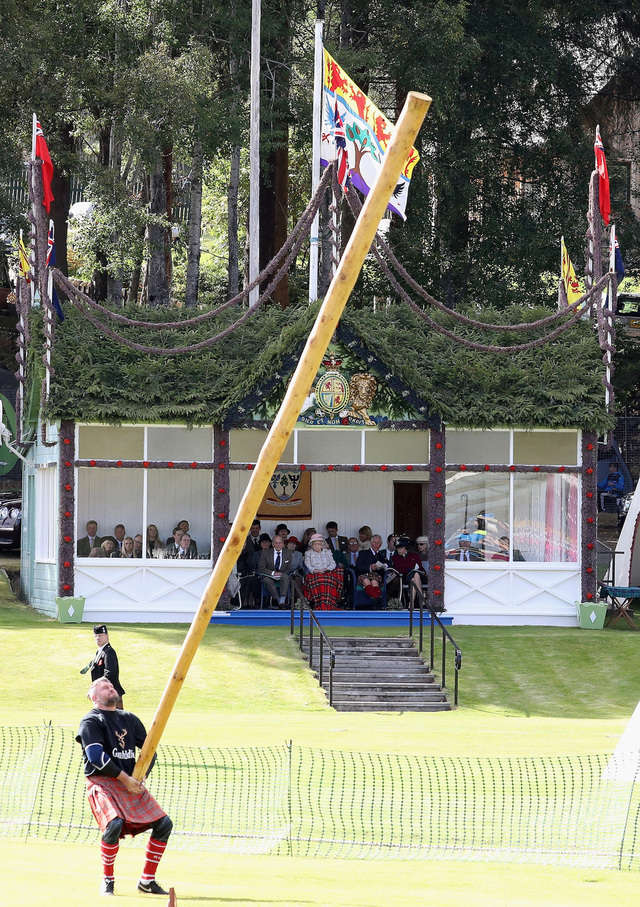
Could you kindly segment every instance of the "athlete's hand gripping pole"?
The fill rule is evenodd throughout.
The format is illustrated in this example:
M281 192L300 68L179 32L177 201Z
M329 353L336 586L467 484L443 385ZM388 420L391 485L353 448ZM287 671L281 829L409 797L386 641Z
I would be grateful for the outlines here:
M421 124L432 100L423 94L410 91L386 152L376 181L368 195L319 312L285 396L261 451L229 534L220 553L157 709L134 770L134 776L139 779L144 778L189 667L234 565L244 545L250 526L299 415L301 409L357 278Z

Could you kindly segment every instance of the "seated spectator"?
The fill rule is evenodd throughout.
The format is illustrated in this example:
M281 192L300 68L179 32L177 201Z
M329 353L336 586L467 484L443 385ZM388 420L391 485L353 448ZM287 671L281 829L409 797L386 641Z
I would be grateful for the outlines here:
M378 574L379 579L383 577L388 565L386 558L382 550L382 538L379 534L375 534L371 537L370 548L366 549L360 551L356 562L356 572L358 576L365 575L372 573Z
M197 553L194 552L191 546L192 540L188 532L183 532L180 538L179 547L176 556L177 559L197 559Z
M285 543L285 545L290 532L289 528L283 523L281 523L276 526L275 535L280 535Z
M177 526L174 528L172 536L168 538L165 553L166 558L173 558L177 557L180 546L180 540L184 531Z
M609 462L608 474L597 485L599 491L600 509L605 510L605 496L613 496L616 500L616 506L618 506L618 499L623 495L624 489L624 475L619 471L618 462Z
M396 536L393 534L389 534L387 538L386 548L382 549L388 563L390 564L392 556L395 552L395 542Z
M238 572L240 576L246 576L254 573L257 567L257 560L261 549L260 542L260 533L261 525L260 520L256 519L252 522L249 532L238 561Z
M360 550L364 550L370 547L370 544L372 536L372 531L371 527L367 525L363 525L358 532L358 536L359 540Z
M120 523L114 527L113 539L114 538L116 547L119 553L121 553L122 549L123 542L126 535L126 532L124 524Z
M267 533L261 533L259 538L260 546L260 551L268 549L272 548L272 541L270 535Z
M296 600L304 597L303 588L304 564L302 553L297 549L299 544L298 540L295 536L291 535L286 539L286 547L291 556L291 564L290 577L294 587Z
M360 552L360 547L358 539L354 537L350 537L348 540L348 549L345 556L348 568L349 567L356 569L357 560Z
M115 541L110 537L106 537L102 542L100 547L104 550L106 557L112 558L116 558L120 556L120 553L117 549Z
M134 558L134 540L131 536L126 536L123 540L122 547L120 553L120 558Z
M487 537L486 516L482 511L476 518L476 529L469 533L472 548L480 549L484 549Z
M326 542L331 551L338 551L344 553L348 550L348 541L347 537L338 534L338 524L334 520L326 522L326 527L327 535Z
M391 566L406 580L411 576L412 592L414 587L422 591L422 583L420 574L422 567L419 556L414 552L409 551L410 539L405 536L399 536L396 542L396 550L392 558ZM400 585L397 578L389 583L389 590L392 595L398 596L400 591Z
M309 527L304 530L300 543L299 550L304 554L308 550L309 546L309 542L312 535L316 534L316 529L313 527Z
M289 588L289 575L291 571L291 553L284 547L284 541L281 536L275 535L273 539L273 548L266 547L261 551L258 563L258 572L272 599L276 599L280 606L285 604Z
M429 567L428 552L428 536L420 536L416 538L417 553L421 562L422 568L425 574L428 574Z
M370 573L364 574L358 578L359 585L361 585L366 595L373 600L377 600L381 598L382 594L382 585L384 580L373 571Z
M91 549L89 556L92 557L104 558L108 556L105 551L102 547L98 546Z
M468 533L461 533L458 537L458 548L447 552L447 559L463 562L476 561L481 561L484 559L481 552L472 548L471 537Z
M498 541L499 550L491 555L491 559L494 560L509 561L509 536L502 536L498 538ZM513 548L513 561L524 561L525 559L520 550Z
M164 547L159 536L158 527L154 524L149 524L147 529L146 554L149 558L154 557L158 558L164 556Z
M328 549L321 534L315 532L310 539L310 546L304 556L304 561L307 572L304 581L304 591L306 599L315 607L321 610L334 610L342 594L344 572L342 567L336 565L333 555Z
M102 540L98 537L97 533L98 525L96 520L89 520L86 524L86 535L77 540L76 552L78 557L83 557L92 556L91 551L100 546Z
M188 520L184 519L177 524L179 529L182 529L182 531L189 534L191 542L191 548L193 556L197 558L198 553L196 541L193 537L190 532L190 525Z
M142 558L143 554L143 538L141 533L134 535L134 558Z

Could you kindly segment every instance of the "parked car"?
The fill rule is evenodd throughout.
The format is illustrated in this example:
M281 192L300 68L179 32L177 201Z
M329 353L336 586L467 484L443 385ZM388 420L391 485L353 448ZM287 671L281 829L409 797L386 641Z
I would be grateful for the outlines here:
M21 544L22 501L21 496L4 497L0 499L0 548L11 549L19 549Z
M623 292L618 294L617 301L617 310L616 319L619 326L630 336L636 338L640 338L640 294Z

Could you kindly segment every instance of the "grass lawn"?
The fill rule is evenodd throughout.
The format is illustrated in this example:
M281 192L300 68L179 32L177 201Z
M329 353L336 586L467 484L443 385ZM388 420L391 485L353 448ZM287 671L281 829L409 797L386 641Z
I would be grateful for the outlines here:
M452 633L463 651L459 709L448 713L336 713L329 709L324 695L306 668L286 630L210 627L197 654L163 738L166 743L225 746L294 743L328 748L459 755L562 754L612 751L640 696L640 634L539 628L452 627ZM411 863L188 854L169 849L158 878L176 886L179 903L383 905L416 903L427 899L438 904L630 904L638 884L635 874L521 865L425 861ZM7 585L0 581L0 723L26 725L47 721L74 729L87 708L87 679L78 672L95 652L91 625L60 624L40 616L14 600ZM2 863L13 872L0 874L0 905L88 904L95 899L99 874L96 848L36 841L2 841ZM110 638L119 655L126 705L149 724L185 634L185 626L147 625L113 625ZM134 890L141 857L140 849L126 842L118 859L119 904L141 903Z

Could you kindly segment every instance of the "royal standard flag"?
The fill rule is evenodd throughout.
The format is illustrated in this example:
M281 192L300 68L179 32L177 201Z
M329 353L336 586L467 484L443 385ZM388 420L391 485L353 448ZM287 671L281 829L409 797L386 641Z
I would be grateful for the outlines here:
M323 50L323 78L321 163L325 166L336 158L336 111L344 126L350 178L353 185L366 196L374 183L381 166L394 126L386 117L358 87L326 50ZM412 147L387 208L406 219L405 211L409 186L413 170L419 159L416 149Z
M563 237L561 239L561 266L562 272L561 277L565 288L568 304L571 305L583 295L576 275L574 267L570 259Z
M26 282L30 282L30 268L28 254L21 235L18 241L19 272L21 278Z

